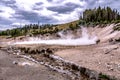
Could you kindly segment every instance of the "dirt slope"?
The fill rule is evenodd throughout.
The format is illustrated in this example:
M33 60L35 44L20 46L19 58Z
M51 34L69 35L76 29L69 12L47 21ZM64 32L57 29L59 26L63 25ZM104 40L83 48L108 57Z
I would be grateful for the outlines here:
M112 39L116 39L120 37L120 35L119 37L120 31L115 31L114 32L113 27L117 25L118 24L109 24L103 27L100 26L100 25L93 28L94 27L89 27L88 29L88 33L90 33L90 35L94 35L98 37L100 39L100 43L101 42L104 43L102 42L107 42L111 39L114 38Z

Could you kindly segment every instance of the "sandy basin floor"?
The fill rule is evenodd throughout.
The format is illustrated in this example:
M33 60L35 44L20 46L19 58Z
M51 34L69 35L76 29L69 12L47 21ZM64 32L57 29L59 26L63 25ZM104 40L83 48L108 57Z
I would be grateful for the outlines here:
M59 56L60 56L64 59L78 64L81 66L88 68L92 70L99 71L97 72L102 72L108 75L117 76L115 77L120 78L120 45L118 44L100 44L98 45L86 46L74 48L60 50L54 53Z

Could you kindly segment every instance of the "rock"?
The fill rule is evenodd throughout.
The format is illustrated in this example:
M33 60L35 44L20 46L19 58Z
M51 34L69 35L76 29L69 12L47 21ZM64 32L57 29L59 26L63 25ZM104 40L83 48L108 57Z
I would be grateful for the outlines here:
M42 48L41 53L45 53L45 49L43 49Z
M71 64L71 68L76 71L79 71L79 67L77 65L73 64Z
M36 54L36 50L30 50L29 49L28 54Z
M100 39L99 38L96 42L96 44L100 43Z
M109 42L113 42L115 41L111 38L110 40L109 38Z
M19 63L17 61L13 61L13 64L17 65Z
M111 68L107 70L112 71L115 69Z
M53 52L49 47L46 51L46 53L53 54Z

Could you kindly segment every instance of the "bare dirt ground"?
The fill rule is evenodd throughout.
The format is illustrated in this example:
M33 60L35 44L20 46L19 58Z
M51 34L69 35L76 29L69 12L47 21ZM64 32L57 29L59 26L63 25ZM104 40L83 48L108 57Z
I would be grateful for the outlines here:
M111 43L102 43L98 44L85 46L68 46L52 45L20 45L18 46L26 47L30 47L37 49L35 48L42 49L49 48L55 51L54 54L61 57L65 60L72 62L86 68L97 71L97 72L101 72L108 75L113 76L115 76L119 80L120 78L120 53L119 55L120 51L120 44L118 43L115 44Z
M4 51L0 50L0 80L70 80L69 77L56 72L51 70L46 67L36 63L34 63L23 58L21 58L16 55L10 54Z
M120 51L120 45L118 44L100 44L98 45L84 46L68 49L66 49L60 50L54 53L59 56L60 56L64 59L75 63L80 65L81 66L88 68L92 70L93 70L104 73L108 75L114 76L118 78L120 78L120 53L119 55Z

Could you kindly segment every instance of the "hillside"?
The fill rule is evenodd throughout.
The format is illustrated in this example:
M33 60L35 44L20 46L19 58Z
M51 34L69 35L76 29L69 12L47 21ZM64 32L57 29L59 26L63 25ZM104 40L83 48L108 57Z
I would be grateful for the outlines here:
M69 28L69 27L72 23L73 26L77 26L75 25L79 24L79 20L77 20L75 21L63 24L59 24L57 27L64 30L65 29Z

